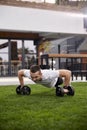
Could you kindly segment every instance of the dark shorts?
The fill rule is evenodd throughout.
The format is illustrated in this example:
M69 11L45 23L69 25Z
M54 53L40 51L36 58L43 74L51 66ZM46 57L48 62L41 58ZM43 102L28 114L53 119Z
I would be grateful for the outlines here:
M59 83L59 82L58 78L55 85L55 87L58 87Z
M55 87L57 87L63 83L63 79L60 77L59 76L56 82Z

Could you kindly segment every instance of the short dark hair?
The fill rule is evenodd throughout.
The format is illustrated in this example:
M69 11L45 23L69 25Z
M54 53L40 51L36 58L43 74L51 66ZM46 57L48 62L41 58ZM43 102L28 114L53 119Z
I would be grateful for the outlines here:
M40 66L38 65L33 65L30 67L30 71L33 73L38 72L36 71L40 71Z

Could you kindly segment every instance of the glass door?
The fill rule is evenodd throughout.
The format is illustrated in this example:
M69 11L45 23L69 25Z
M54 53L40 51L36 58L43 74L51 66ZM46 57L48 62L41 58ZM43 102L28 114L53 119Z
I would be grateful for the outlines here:
M4 76L8 75L8 40L6 40L0 39L0 76Z
M34 44L33 46L33 41L27 40L14 40L12 39L8 40L8 39L6 40L0 39L0 76L17 76L18 72L18 70L23 68L24 69L29 69L32 64L36 64L36 50Z

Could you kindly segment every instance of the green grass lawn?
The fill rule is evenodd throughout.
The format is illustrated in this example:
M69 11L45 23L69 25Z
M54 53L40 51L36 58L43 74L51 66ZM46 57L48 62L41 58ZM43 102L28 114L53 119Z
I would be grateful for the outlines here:
M75 89L75 96L70 96L64 95L64 97L57 97L55 94L55 90L51 88L46 88L40 85L31 85L31 89L32 89L31 95L27 96L17 95L15 91L16 87L17 86L0 86L0 130L87 130L87 84L86 82L82 83L84 82L78 83L72 83L72 87L73 85Z

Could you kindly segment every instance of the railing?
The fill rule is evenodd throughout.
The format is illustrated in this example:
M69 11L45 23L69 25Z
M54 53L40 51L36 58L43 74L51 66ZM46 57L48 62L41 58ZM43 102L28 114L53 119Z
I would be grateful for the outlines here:
M13 61L9 62L11 63L7 62L0 61L0 76L9 76L9 71L11 71L11 75L17 75L17 72L21 65L21 61L15 60Z
M18 72L18 70L22 69L23 67L22 61L17 60L13 60L10 62L6 62L0 61L0 77L7 76L17 76ZM34 63L31 61L32 62L26 61L24 63L24 69L29 69L32 64L36 64Z
M87 80L87 54L44 54L46 55L42 55L41 58L41 65L40 65L42 69L50 69L48 68L54 69L53 66L54 68L53 64L53 60L54 58L58 58L59 62L58 61L59 66L58 66L59 68L57 69L68 69L72 71L72 80L77 80L79 76L82 81L85 76L85 80ZM50 59L52 60L51 65L49 65L49 59ZM61 61L62 57L64 59L65 57L65 62L63 62ZM68 61L69 58L69 63ZM79 63L78 61L79 58Z
M87 1L85 0L80 0L82 1L77 0L75 1L63 0L57 0L56 4L59 5L64 5L69 6L67 5L72 6L86 6L87 5Z

